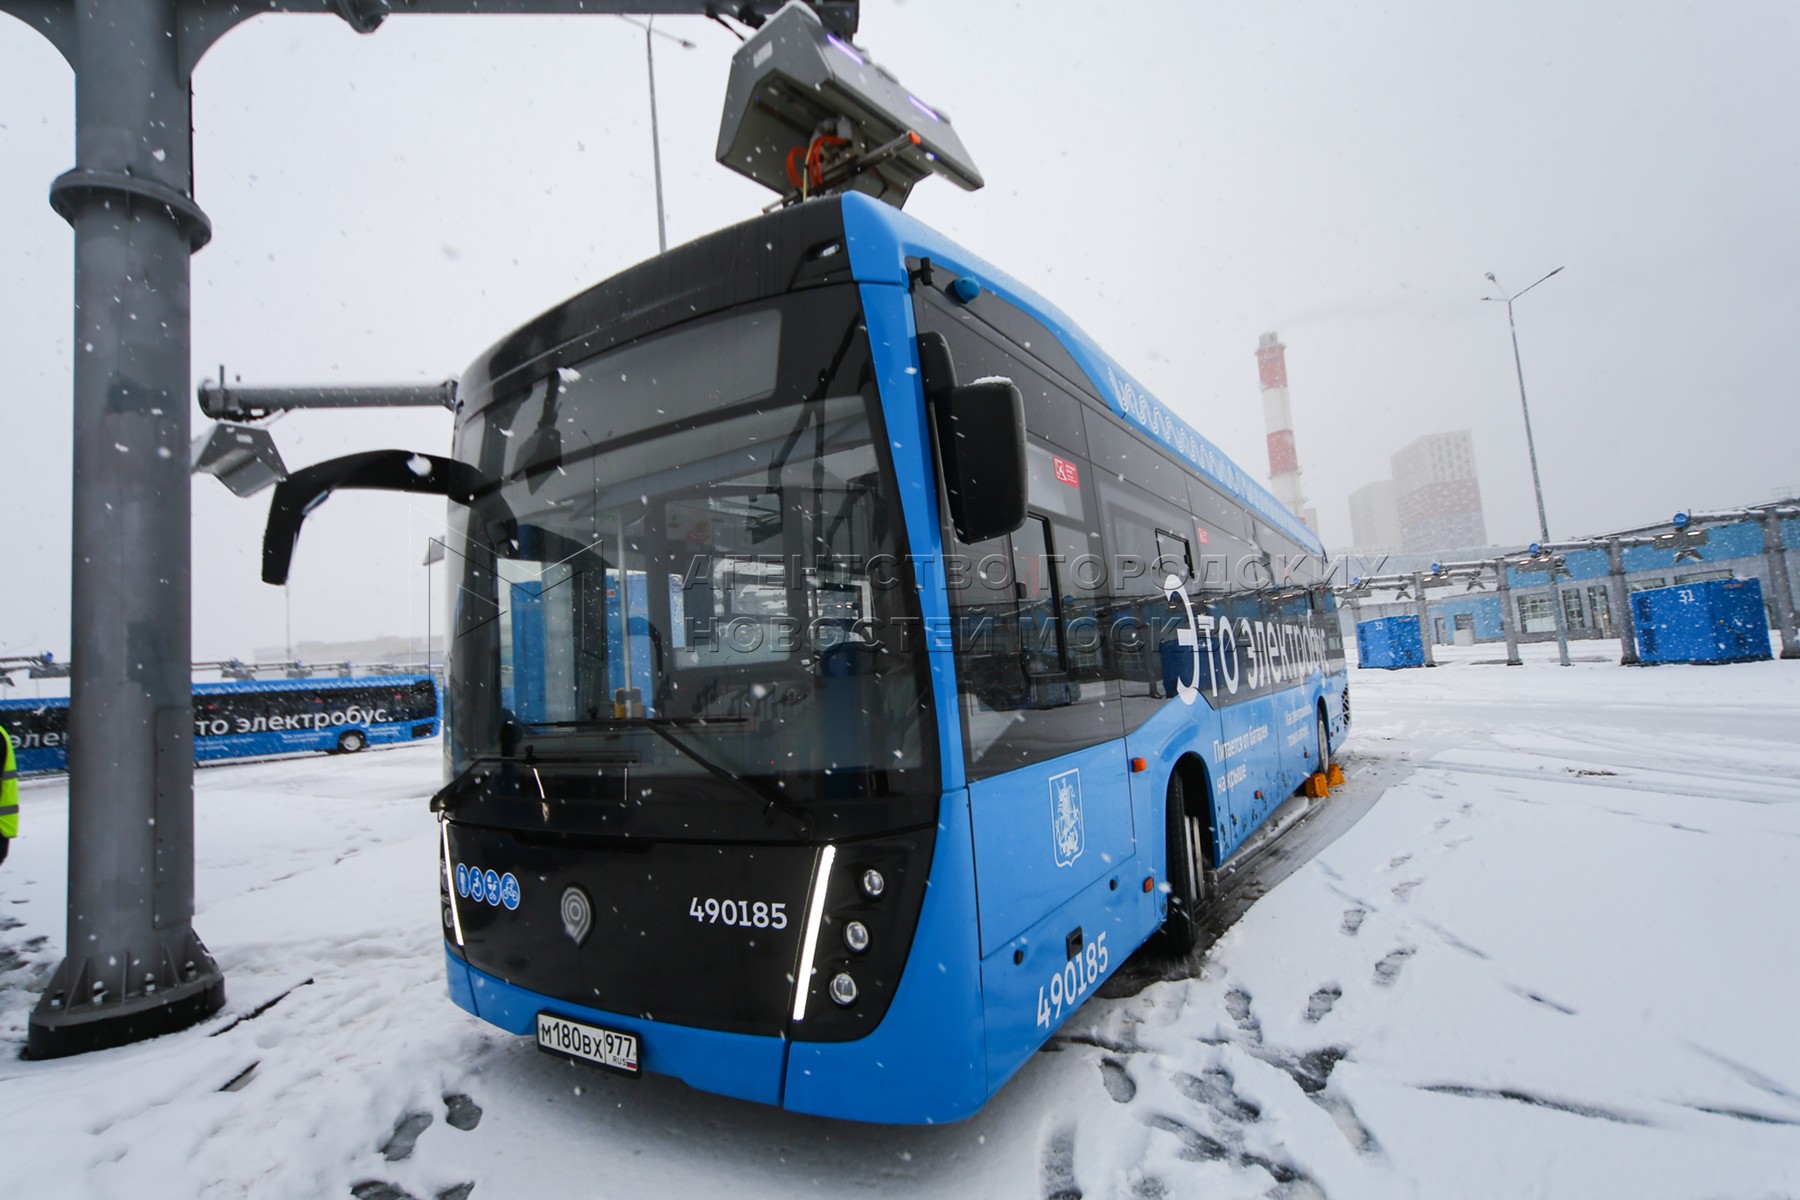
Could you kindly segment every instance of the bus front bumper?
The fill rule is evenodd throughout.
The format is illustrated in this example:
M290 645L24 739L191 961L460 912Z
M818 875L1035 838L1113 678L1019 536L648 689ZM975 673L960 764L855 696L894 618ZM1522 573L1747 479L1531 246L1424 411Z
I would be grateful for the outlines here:
M543 1011L612 1031L631 1033L639 1038L639 1065L644 1072L676 1077L697 1089L773 1105L780 1105L787 1045L783 1038L731 1033L643 1020L568 1003L512 985L471 965L445 949L451 998L463 1009L509 1033L536 1038L536 1016Z

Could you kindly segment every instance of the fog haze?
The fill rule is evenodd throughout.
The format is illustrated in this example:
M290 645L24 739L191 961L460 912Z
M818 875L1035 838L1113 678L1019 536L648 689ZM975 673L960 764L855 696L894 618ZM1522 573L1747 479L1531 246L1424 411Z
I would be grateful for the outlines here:
M935 179L919 186L907 210L1039 290L1177 411L1258 477L1267 478L1254 348L1264 330L1285 341L1303 482L1329 546L1349 543L1348 492L1387 473L1389 454L1421 432L1473 430L1490 538L1523 541L1537 532L1504 308L1482 303L1488 270L1515 291L1558 265L1565 271L1516 305L1552 535L1573 536L1800 491L1794 380L1800 365L1800 140L1800 11L1785 3L1254 6L865 0L858 43L954 123L989 183L971 195ZM482 349L537 312L657 251L642 30L615 18L394 18L365 38L332 17L260 16L226 35L194 75L195 190L215 237L193 260L193 379L227 371L247 383L429 381L460 373ZM0 16L0 374L0 499L11 568L0 602L0 655L68 650L72 234L46 203L50 181L74 163L73 74L47 42L21 22ZM425 635L425 539L442 529L442 503L352 492L310 518L293 567L294 640ZM656 72L671 245L754 215L772 196L712 161L733 37L700 17L657 22L697 47L657 39ZM196 657L246 656L287 638L282 593L258 582L266 494L245 502L205 478L194 484ZM448 413L307 413L278 420L272 432L290 468L364 448L448 449Z

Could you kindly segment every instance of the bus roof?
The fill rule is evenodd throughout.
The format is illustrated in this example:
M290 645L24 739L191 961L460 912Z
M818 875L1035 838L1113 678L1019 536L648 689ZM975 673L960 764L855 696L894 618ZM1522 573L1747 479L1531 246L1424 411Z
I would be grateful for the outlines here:
M1159 399L1099 347L1063 313L1025 285L900 210L856 192L839 197L854 278L864 283L908 284L906 259L929 257L937 268L974 278L984 287L1030 314L1059 339L1090 380L1096 392L1123 421L1173 453L1188 466L1219 484L1263 519L1313 554L1325 553L1319 537L1257 481Z
M199 682L192 685L193 694L201 695L243 694L265 692L302 692L320 690L339 690L354 688L411 685L430 681L430 677L423 674L398 674L392 675L349 677L322 677L244 681Z
M1058 309L1028 287L917 220L872 197L854 192L776 210L703 236L626 269L554 305L489 348L465 372L460 383L458 423L468 421L506 391L525 386L567 365L687 319L790 290L803 278L808 286L836 281L907 286L907 259L928 257L946 271L974 277L982 287L1031 315L1057 337L1087 377L1095 395L1127 424L1221 487L1311 554L1324 554L1320 539L1263 486L1141 384ZM811 254L820 246L835 246L841 237L849 253L830 257Z

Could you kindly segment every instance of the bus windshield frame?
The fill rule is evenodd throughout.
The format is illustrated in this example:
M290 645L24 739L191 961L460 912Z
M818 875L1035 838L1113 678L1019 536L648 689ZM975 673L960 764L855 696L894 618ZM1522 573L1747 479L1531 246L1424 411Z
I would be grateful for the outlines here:
M891 457L857 287L837 284L781 294L705 315L514 382L459 425L455 455L497 481L468 508L453 507L451 541L458 572L453 630L446 806L479 805L486 823L572 832L732 838L873 832L935 821L939 774L929 676Z

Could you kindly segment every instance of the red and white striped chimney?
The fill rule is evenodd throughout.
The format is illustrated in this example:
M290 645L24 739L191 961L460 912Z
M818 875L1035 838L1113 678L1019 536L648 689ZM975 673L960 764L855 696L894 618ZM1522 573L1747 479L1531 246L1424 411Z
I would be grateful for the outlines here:
M1274 331L1260 334L1256 352L1265 418L1271 490L1284 505L1312 525L1315 517L1306 509L1297 455L1285 362L1285 346Z

